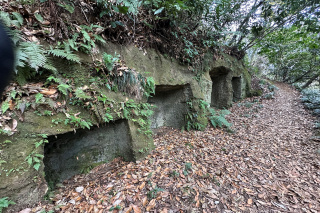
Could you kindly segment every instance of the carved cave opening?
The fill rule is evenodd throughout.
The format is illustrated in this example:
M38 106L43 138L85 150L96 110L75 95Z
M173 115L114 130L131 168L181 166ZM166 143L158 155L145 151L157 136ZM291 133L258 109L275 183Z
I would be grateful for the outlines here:
M57 184L77 174L89 172L94 166L111 161L115 158L120 156L128 161L133 160L133 154L129 130L128 121L126 120L118 120L113 123L109 123L99 127L93 127L89 130L82 129L78 129L76 133L72 132L48 137L49 143L46 144L44 148L44 162L45 168L44 168L46 180L49 186L53 187Z
M233 77L232 80L233 96L233 101L236 102L240 100L241 100L242 96L242 84L241 86L242 81L241 77Z
M192 98L192 94L191 89L189 84L185 85L157 85L155 89L155 95L147 100L151 104L155 105L154 113L151 118L151 128L156 129L163 126L178 128L182 128L186 123L185 116L189 109L186 102Z
M230 97L229 93L228 78L227 78L230 71L230 70L225 67L221 66L222 67L217 67L213 69L210 73L210 75L212 82L211 107L221 108L228 107Z

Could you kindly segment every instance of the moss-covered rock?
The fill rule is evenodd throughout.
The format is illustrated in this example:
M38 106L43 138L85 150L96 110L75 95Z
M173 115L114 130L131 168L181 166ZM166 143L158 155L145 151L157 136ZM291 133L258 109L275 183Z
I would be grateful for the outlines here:
M74 95L62 96L56 101L63 105L63 109L57 108L55 114L48 116L40 115L32 108L27 109L22 115L12 115L12 119L19 121L17 128L18 132L10 137L0 135L0 141L1 149L0 154L0 192L1 196L7 196L21 206L38 202L47 191L47 184L45 178L47 172L47 180L60 181L75 174L83 172L102 162L106 162L120 155L127 160L137 160L147 155L154 147L152 138L146 129L147 125L141 114L137 113L141 109L131 108L126 111L131 115L125 115L124 110L129 102L136 107L147 102L147 98L140 98L121 92L115 92L97 84L91 88L92 98L80 104L74 104ZM166 57L151 49L141 50L133 46L121 46L110 43L99 48L101 56L104 52L111 54L120 54L127 67L135 70L146 77L153 77L156 87L155 99L163 100L158 95L168 96L172 104L158 106L161 111L153 116L161 116L167 119L160 125L173 126L180 129L186 122L185 115L189 109L187 105L187 101L202 100L220 108L230 106L236 95L238 100L247 95L250 88L250 77L242 62L228 55L223 55L219 58L214 58L212 54L207 54L203 63L204 71L199 81L195 73L191 72L187 65L181 65L178 61ZM92 63L92 56L81 55L82 64L71 64L61 59L53 60L58 70L57 75L71 79L75 88L79 87L83 88L93 84L89 70ZM27 161L28 157L35 154L44 155L48 169L44 170L44 165L42 159L36 171L33 160L30 167ZM196 109L198 113L196 121L202 129L206 127L208 123L206 116L200 109ZM44 143L37 147L34 145L43 139L40 134L48 135L49 145L44 153ZM48 106L44 103L34 104L40 112L46 110ZM105 115L107 107L110 116L113 124L106 124ZM97 101L98 96L108 98L107 103ZM72 123L72 118L81 118L82 123ZM59 159L63 159L70 167L57 163ZM239 78L237 83L232 83L233 78ZM1 143L9 139L12 143L1 144ZM122 140L116 135L125 136ZM175 113L178 116L171 119ZM61 165L56 168L52 165ZM154 117L150 120L158 120ZM86 128L91 127L91 131ZM120 139L123 143L118 143ZM83 130L79 130L82 126Z

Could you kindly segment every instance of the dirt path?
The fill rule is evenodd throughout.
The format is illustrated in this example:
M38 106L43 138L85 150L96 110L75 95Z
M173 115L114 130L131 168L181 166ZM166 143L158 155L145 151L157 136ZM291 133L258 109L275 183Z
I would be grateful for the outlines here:
M309 140L312 135L312 130L313 122L311 116L304 110L302 105L299 100L299 94L287 85L278 83L277 86L281 89L277 93L275 100L265 100L262 104L263 107L249 119L238 114L233 114L232 122L238 130L235 138L242 141L236 140L233 147L235 152L233 157L234 163L241 168L240 172L248 181L251 188L254 192L254 205L249 208L256 212L265 212L273 210L287 212L320 212L320 156L316 154L320 144ZM234 111L242 111L237 107L233 107Z
M124 212L259 212L320 212L320 155L316 153L320 147L320 143L308 140L312 134L312 118L303 108L299 100L298 93L285 84L276 84L280 89L274 99L268 100L248 99L234 105L230 110L234 112L228 119L233 123L234 133L228 133L218 129L209 128L202 132L195 131L183 132L176 130L164 129L155 137L156 149L148 157L137 163L128 163L117 159L110 163L96 168L89 175L80 175L67 182L59 191L53 199L54 205L43 204L33 210L38 210L42 208L51 209L55 206L57 212L118 212L117 208Z

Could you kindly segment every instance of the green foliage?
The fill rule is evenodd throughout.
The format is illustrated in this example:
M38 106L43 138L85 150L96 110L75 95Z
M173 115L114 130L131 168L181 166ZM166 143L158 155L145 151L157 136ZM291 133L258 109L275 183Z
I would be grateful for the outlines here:
M192 163L185 163L185 167L183 171L184 176L185 175L188 175L191 170L192 172Z
M75 54L73 54L71 50L70 49L70 48L61 49L55 48L55 49L51 47L50 46L50 50L48 50L48 54L50 54L56 57L64 58L69 61L77 63L80 63L80 57Z
M87 121L79 117L77 117L74 115L67 115L67 119L66 117L64 124L65 122L65 125L70 124L77 128L79 127L85 129L85 128L90 129L91 125L92 126L94 125L89 121Z
M151 190L147 193L147 198L148 196L149 200L155 199L156 198L158 193L164 191L164 189L160 188L158 188L157 186Z
M303 25L298 27L294 25L275 31L264 39L260 44L256 46L259 54L263 57L267 58L264 63L269 63L265 71L268 76L277 80L292 83L301 83L301 88L305 88L312 84L312 82L317 80L320 74L319 70L320 66L318 62L320 59L319 55L320 51L319 38L318 33L308 29L309 25Z
M129 119L138 124L139 128L138 127L138 131L150 137L152 136L152 132L150 128L151 122L149 118L154 112L153 110L153 106L148 103L137 103L133 101L135 100L129 99L128 101L122 104L122 114L123 118Z
M57 3L57 5L58 5L66 10L70 13L72 14L74 11L74 6L66 3L66 2L61 3L63 4ZM73 3L71 2L70 2L71 4Z
M230 128L231 126L231 125L225 118L226 115L230 114L230 111L226 110L222 110L218 112L212 108L209 108L209 120L213 127L221 127L219 128L225 127Z
M32 153L26 157L26 160L30 166L31 166L37 171L38 171L41 165L42 159L45 157L41 154L36 153Z
M46 51L44 50L42 46L34 42L19 42L17 47L16 50L16 66L15 64L17 74L19 67L22 68L27 66L37 71L40 69L38 68L44 68L49 70L56 71L56 69L50 64L48 59L46 55Z
M40 146L44 146L44 144L49 142L47 138L48 138L48 135L46 134L38 134L37 136L41 138L41 140L40 141L35 143L35 149L27 156L25 160L26 160L29 165L29 166L33 167L36 171L38 171L42 163L44 157L45 156L36 152L36 151Z
M315 115L319 116L320 114L320 96L319 89L317 88L310 88L302 90L302 95L301 100L304 105L307 109L312 110L312 113Z
M108 211L121 210L122 207L119 205L111 207Z
M104 122L109 122L113 120L113 116L111 114L107 113L105 113L105 115L103 117Z
M8 200L8 197L4 197L0 198L0 213L3 213L1 212L5 209L3 208L8 208L10 204L11 205L17 204L16 203L10 200Z
M274 92L270 92L266 94L262 97L264 98L267 99L274 99Z
M82 88L77 88L74 93L77 98L86 100L87 99L91 99L91 96L87 95L83 90Z
M67 96L68 92L72 91L71 90L71 86L67 84L63 83L62 83L58 85L58 90L63 94L66 96Z
M67 96L69 92L73 91L72 90L72 86L66 83L61 79L52 75L50 76L46 79L46 84L50 84L51 82L58 83L58 87L57 85L58 91L60 91L63 95ZM80 95L80 91L79 90L75 90L78 92L76 94Z
M61 119L52 119L52 123L57 125L63 122L63 120Z
M44 98L43 94L39 93L38 93L35 95L36 103L40 103L43 99Z
M106 65L107 70L111 72L113 69L115 65L115 63L119 61L119 55L112 56L112 55L105 53L103 53L103 60L105 67Z
M199 100L191 100L187 102L188 108L189 106L189 111L186 115L186 130L189 131L191 130L189 129L202 130L206 127L204 125L199 122L199 117L204 116L207 114L209 104L203 100L201 99L197 99Z
M96 0L97 4L99 5L102 10L99 16L102 17L105 15L112 16L113 16L118 13L132 15L137 15L138 13L139 8L141 5L142 1L136 0L119 0L112 2L111 2L107 0ZM114 25L119 25L123 23L118 24L114 22L113 21Z
M126 93L129 95L134 96L138 99L142 99L142 96L149 97L155 92L155 82L153 78L151 77L144 77L143 75L136 71L132 69L128 68L127 70L120 72L122 73L112 78L113 85L117 85L118 92L119 91L121 91Z
M180 176L178 172L174 170L168 175L171 177L179 177Z
M9 108L10 107L9 102L5 101L6 102L3 102L1 106L2 114L4 114Z
M144 95L148 98L152 96L152 94L155 94L155 82L153 78L151 77L147 77L145 81L142 81L143 84L144 82L146 83L142 85L144 89Z

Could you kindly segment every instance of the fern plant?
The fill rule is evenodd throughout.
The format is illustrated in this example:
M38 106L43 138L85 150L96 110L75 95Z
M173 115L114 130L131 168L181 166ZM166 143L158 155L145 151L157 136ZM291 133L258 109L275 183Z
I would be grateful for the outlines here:
M80 63L80 58L75 54L73 54L71 50L66 48L66 49L61 50L63 49L53 48L51 46L47 53L53 55L53 56L63 58L69 61L77 63Z
M16 58L15 63L15 72L17 73L21 70L28 70L30 73L32 69L38 72L39 68L43 68L52 71L56 71L56 69L49 60L47 56L47 51L40 45L35 42L28 42L23 40L23 38L18 30L12 30L6 29L11 37L14 45L15 45ZM22 26L24 20L20 13L15 12L9 13L0 10L0 18L6 26L15 26L19 27ZM31 70L26 69L31 67Z
M217 127L221 127L219 128L225 127L230 128L231 126L231 124L226 120L225 116L231 113L230 112L229 110L222 110L218 112L212 108L209 108L209 119L212 126L216 128Z
M3 209L9 207L9 205L13 205L16 204L16 203L10 200L8 200L8 197L3 197L1 198L0 199L0 213L1 213Z
M17 46L16 53L16 73L18 72L17 68L19 67L23 67L28 66L33 69L37 71L40 69L38 68L44 68L52 71L56 71L56 68L51 64L50 63L46 55L46 50L44 50L42 46L34 42L19 42Z

